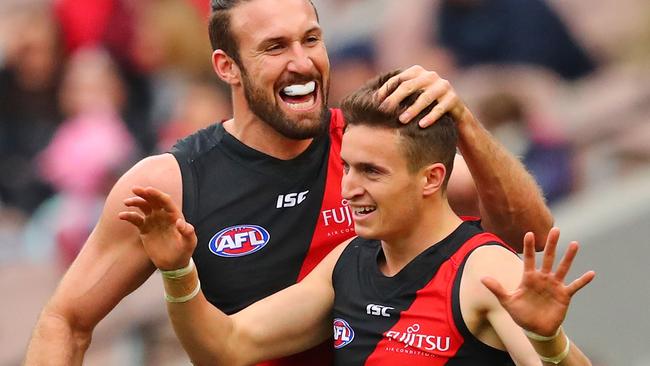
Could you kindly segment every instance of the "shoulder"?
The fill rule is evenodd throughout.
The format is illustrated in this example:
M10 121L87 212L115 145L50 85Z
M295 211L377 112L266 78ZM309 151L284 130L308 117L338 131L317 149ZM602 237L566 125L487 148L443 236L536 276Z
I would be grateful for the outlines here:
M504 265L508 266L515 265L521 265L521 261L517 255L501 243L495 242L490 242L476 248L468 257L466 267L467 268L473 271L489 274L494 271L498 272L502 270Z
M102 249L113 242L129 242L136 246L141 246L139 239L138 231L130 224L118 218L119 213L129 209L124 205L124 200L134 195L132 191L133 187L138 186L143 187L152 186L171 196L172 200L178 205L182 205L182 185L179 168L173 156L165 154L145 158L138 162L118 179L108 195L98 225L89 239L90 242L100 242Z
M336 264L343 254L345 252L352 247L351 243L356 241L357 237L353 237L343 242L337 246L325 257L323 261L327 261L331 262L332 269Z
M109 194L107 204L113 203L121 208L123 204L124 199L133 195L131 190L135 186L147 187L148 186L154 187L171 196L177 204L181 204L182 194L182 183L180 169L176 160L171 154L165 153L144 158L137 163L119 178Z
M168 152L163 154L150 156L143 159L133 166L121 179L125 183L146 186L153 186L167 193L181 185L180 174L180 169L177 160Z
M224 128L223 123L215 123L205 128L201 129L186 137L180 140L168 152L181 162L192 161L196 159L199 156L211 150L221 142L226 133Z
M467 299L475 305L482 308L498 305L496 299L492 293L482 284L481 279L485 277L493 277L498 281L508 290L512 290L516 288L521 278L523 271L523 264L517 255L509 249L498 243L494 242L494 245L489 244L481 246L472 251L468 257L463 270L461 286L461 291L472 295Z
M355 238L351 238L335 247L315 268L305 279L305 281L317 279L324 280L331 282L332 275L335 267L337 265L338 261L342 254L353 240Z
M485 276L491 276L500 280L508 278L519 274L523 266L522 262L518 256L508 248L501 243L495 242L489 242L477 248L470 253L467 259L465 267L465 274L470 274L479 279Z
M376 258L381 244L380 241L366 239L359 237L354 237L345 242L345 247L343 247L337 255L337 259L332 271L332 279L336 284L340 281L347 282L358 273L368 270L372 262L372 258Z
M349 239L341 245L345 244L344 248L340 252L338 257L339 261L344 260L342 259L355 261L357 257L369 251L375 253L378 248L381 244L380 241L372 239L366 239L356 236Z
M172 154L168 153L164 153L162 154L149 156L144 158L134 165L131 171L138 172L145 170L150 173L167 173L171 170L178 170L178 165L175 159Z

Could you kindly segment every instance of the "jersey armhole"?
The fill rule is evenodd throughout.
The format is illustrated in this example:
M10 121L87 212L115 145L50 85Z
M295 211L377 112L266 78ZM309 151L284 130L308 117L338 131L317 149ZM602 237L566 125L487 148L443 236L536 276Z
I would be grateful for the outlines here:
M359 246L362 245L362 238L356 237L350 241L341 253L333 268L332 273L332 286L336 289L336 281L338 277L339 269L344 266L352 266L355 264L349 262L356 256L350 255L350 251L356 249L358 250Z
M170 152L177 162L181 175L182 187L182 211L186 221L192 223L195 215L195 211L197 206L196 201L198 194L196 184L195 185L196 180L193 169L191 167L191 161L188 155L184 152L176 148L172 148Z
M453 281L451 297L451 302L453 321L459 333L463 336L464 340L470 344L471 348L483 348L495 352L507 353L507 352L496 348L481 341L470 331L463 317L460 304L460 286L464 269L468 259L475 250L487 246L499 246L513 253L513 255L518 255L503 243L495 241L489 241L470 250L465 256L460 264Z

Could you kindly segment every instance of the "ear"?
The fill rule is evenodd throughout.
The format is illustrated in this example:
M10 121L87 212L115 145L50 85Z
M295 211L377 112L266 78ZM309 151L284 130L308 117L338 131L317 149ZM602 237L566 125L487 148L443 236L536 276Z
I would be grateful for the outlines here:
M223 50L219 49L213 52L212 57L212 61L213 69L219 78L228 84L232 86L239 85L241 84L241 72L239 67L231 57L226 54Z
M432 195L441 190L445 178L446 172L446 167L441 163L435 163L424 167L421 172L422 174L422 183L423 181L422 192L423 196L428 196Z

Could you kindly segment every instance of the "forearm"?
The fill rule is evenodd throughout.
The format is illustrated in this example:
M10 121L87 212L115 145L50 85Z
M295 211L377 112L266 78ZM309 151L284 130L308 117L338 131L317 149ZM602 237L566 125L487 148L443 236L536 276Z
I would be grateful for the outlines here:
M491 135L473 116L466 107L460 122L458 120L459 148L475 182L478 195L480 208L483 222L486 229L495 233L520 252L522 251L522 241L525 233L530 230L535 234L537 250L543 249L547 234L553 223L553 219L536 182L520 161L511 154L498 142Z
M185 302L167 302L168 313L175 331L184 348L195 365L234 365L239 363L230 356L237 353L229 351L234 347L229 342L233 334L233 323L230 318L208 302L200 291L195 297ZM199 284L197 270L193 271L187 275L177 279L164 278L165 293L175 299L190 295Z
M84 355L90 344L92 332L91 330L85 331L75 330L66 319L55 313L45 310L40 317L32 335L27 351L24 363L25 366L56 365L66 366L73 365L81 365L83 360Z
M168 311L176 333L195 365L245 365L285 356L303 351L322 342L332 334L331 312L334 296L330 280L332 268L341 251L332 253L303 281L255 303L231 316L227 316L209 303L201 292L192 298L198 282L196 269L187 275L174 279L164 277L166 296L176 298L178 302L168 302Z
M544 365L549 366L553 366L557 365L564 366L590 366L591 362L573 342L572 343L561 328L557 336L550 340L529 339L538 355L542 356L542 361L545 358L555 359L555 362L543 362Z

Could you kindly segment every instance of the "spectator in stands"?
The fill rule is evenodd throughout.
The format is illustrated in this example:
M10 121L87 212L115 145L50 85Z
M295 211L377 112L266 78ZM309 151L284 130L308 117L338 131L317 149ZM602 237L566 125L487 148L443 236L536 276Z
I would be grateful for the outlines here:
M54 223L53 232L49 233L64 264L69 264L76 255L99 216L105 196L115 180L132 161L136 152L134 140L119 115L125 102L123 83L111 58L104 50L94 49L79 49L71 58L65 70L60 98L61 109L66 113L66 119L56 132L51 142L39 156L39 172L43 178L54 186L58 192L53 198L57 209L51 211L52 217L35 216L49 222ZM34 246L44 246L43 242L27 244ZM43 225L37 225L42 231Z
M0 64L0 169L3 173L0 177L0 206L28 215L46 198L52 193L50 187L35 174L33 167L33 158L49 141L60 120L60 111L56 102L60 77L61 61L60 42L58 28L46 5L41 5L17 3L9 9L4 18L0 20L3 24L2 35L4 42L4 64Z
M418 0L405 0L389 5L383 30L376 43L380 51L380 64L385 67L394 67L415 56L428 66L432 63L438 65L433 68L447 75L453 70L463 70L474 66L487 64L510 65L528 65L547 69L568 80L573 80L589 75L596 67L596 63L572 34L558 14L543 0L442 0L438 1Z
M171 119L159 128L158 135L157 151L162 152L169 151L178 140L187 136L194 132L222 119L225 119L232 114L231 109L230 94L226 87L222 84L215 85L214 81L193 80L186 86L182 95L176 102Z

